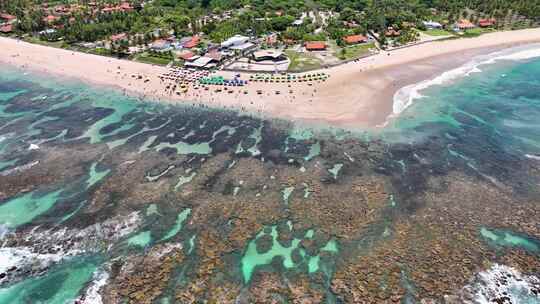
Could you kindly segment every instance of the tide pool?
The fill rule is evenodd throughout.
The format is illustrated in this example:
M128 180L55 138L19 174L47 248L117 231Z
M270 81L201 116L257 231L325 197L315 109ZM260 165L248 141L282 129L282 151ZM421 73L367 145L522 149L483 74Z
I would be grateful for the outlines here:
M160 241L164 241L169 239L175 236L182 229L184 221L185 221L190 214L191 213L191 209L189 208L184 210L180 213L178 215L174 225Z
M534 240L511 232L510 231L489 229L485 227L481 227L480 232L481 236L488 241L488 242L497 246L506 247L519 247L532 252L540 252L540 242Z
M265 229L261 230L253 240L249 243L240 263L243 276L245 283L249 282L253 274L257 267L262 266L269 265L273 259L278 257L282 258L282 264L285 269L290 269L304 265L305 268L309 274L317 272L321 264L321 258L320 254L311 256L307 254L305 250L300 244L303 239L293 238L290 243L290 246L283 246L278 240L278 233L277 226L272 226L269 233L265 233ZM331 254L338 254L338 249L336 241L332 239L327 242L324 246L319 249L319 253L326 251ZM264 252L260 252L257 248L257 243L262 237L266 238L270 237L272 243L270 249ZM304 237L310 240L313 236L314 230L308 230ZM298 256L293 259L293 255L296 250ZM292 229L292 223L288 222L289 228Z
M49 209L55 205L60 197L62 190L58 190L44 194L39 194L32 192L15 197L0 205L0 224L13 228L30 222L35 218L49 210Z
M145 247L150 244L151 240L152 240L151 233L150 231L142 231L131 237L127 240L127 243L132 246L139 247Z
M111 169L99 170L99 172L96 168L98 164L99 163L95 162L91 165L88 179L86 180L87 188L87 189L90 188L100 181L106 176L107 176Z
M98 261L94 258L74 258L73 260L65 262L52 268L43 276L30 278L5 288L0 288L0 303L11 304L45 303L50 304L62 304L71 303L78 297L85 286L92 278L98 266Z

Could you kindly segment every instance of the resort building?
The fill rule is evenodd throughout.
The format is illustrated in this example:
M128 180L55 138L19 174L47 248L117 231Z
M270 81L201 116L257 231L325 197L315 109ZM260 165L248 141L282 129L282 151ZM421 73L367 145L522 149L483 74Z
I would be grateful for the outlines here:
M127 39L127 34L125 33L119 33L121 34L112 35L110 39L113 43L119 42L123 40Z
M11 24L15 22L16 21L16 17L12 15L4 13L0 13L0 24L4 23L9 24Z
M251 42L250 42L248 37L240 35L236 35L232 37L221 43L221 48L224 49L229 49L234 51L238 53L243 56L245 56L255 50L258 46Z
M200 37L196 35L191 37L190 36L189 40L182 44L183 47L186 48L190 49L195 47L199 45L200 43Z
M461 31L470 29L475 28L475 25L471 22L470 21L465 19L462 19L455 25L454 30Z
M159 40L155 41L151 44L150 49L157 52L166 52L170 50L171 50L171 42L167 40Z
M253 59L254 60L258 62L263 61L271 61L276 62L285 61L288 59L287 58L283 52L275 50L261 50L253 53L252 57Z
M0 32L6 34L11 33L13 30L13 25L11 24L7 24L0 26Z
M431 21L425 21L423 22L424 26L428 29L441 29L444 27L438 22L433 21L429 20Z
M210 57L202 56L193 61L186 62L184 65L186 67L192 67L202 69L208 69L216 67L219 62L215 60L216 59Z
M185 51L183 52L177 53L177 57L185 61L194 61L200 57L200 56L195 55L193 52L189 51Z
M366 36L360 35L348 35L350 36L346 36L342 39L344 40L346 44L352 45L355 44L365 43L369 40L368 39Z
M320 42L306 42L304 46L307 51L325 51L327 46L325 42Z
M243 45L243 44L248 43L249 39L248 37L240 35L236 35L222 42L221 45L222 48L231 48L231 47Z

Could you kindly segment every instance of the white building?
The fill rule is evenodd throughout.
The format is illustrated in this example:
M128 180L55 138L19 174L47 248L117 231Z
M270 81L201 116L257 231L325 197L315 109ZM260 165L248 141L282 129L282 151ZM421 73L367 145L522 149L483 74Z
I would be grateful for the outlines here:
M248 43L249 39L248 37L240 35L236 35L232 37L221 43L221 47L226 48L230 48L234 46L237 46L242 45L246 43Z
M443 27L442 24L429 20L431 21L424 21L423 23L426 28L431 29L441 29Z

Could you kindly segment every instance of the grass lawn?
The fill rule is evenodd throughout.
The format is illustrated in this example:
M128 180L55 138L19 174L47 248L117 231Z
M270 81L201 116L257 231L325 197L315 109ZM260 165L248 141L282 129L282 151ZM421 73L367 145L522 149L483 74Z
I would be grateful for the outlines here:
M285 50L285 52L291 61L291 65L290 63L288 70L292 72L300 72L312 70L321 68L321 60L313 56L308 53L300 53L290 50Z
M113 56L113 55L110 50L103 48L97 48L93 49L81 49L81 51L86 52L92 54L104 56Z
M342 60L347 60L359 58L370 53L370 50L375 48L374 42L370 42L372 43L359 44L351 46L348 46L339 51L334 55L337 57Z
M26 37L25 36L24 40L30 43L42 45L52 47L59 48L63 48L64 46L64 42L62 41L57 41L51 42L39 39L38 37L30 36Z
M135 56L133 60L144 63L159 65L167 65L173 59L159 57L151 56L150 54L146 53L142 53Z
M454 34L450 32L442 29L428 29L430 30L422 31L422 32L427 35L432 36L445 36L452 35Z
M462 36L463 37L476 37L482 35L482 34L492 32L496 30L489 28L481 28L477 27L477 28L470 29L465 31Z

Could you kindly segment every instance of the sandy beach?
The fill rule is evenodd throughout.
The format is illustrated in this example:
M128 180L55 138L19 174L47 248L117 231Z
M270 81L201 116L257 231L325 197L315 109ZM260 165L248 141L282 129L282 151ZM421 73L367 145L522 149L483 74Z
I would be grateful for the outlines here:
M251 83L244 87L234 87L232 93L225 91L218 93L211 89L207 91L190 89L187 93L180 95L174 94L164 88L168 85L157 77L161 74L167 72L167 68L134 62L52 48L0 37L0 62L30 71L41 73L49 73L63 77L74 78L93 84L111 86L138 97L173 103L205 104L211 107L232 108L265 116L296 120L309 123L325 124L352 129L381 126L392 113L393 95L402 87L435 77L443 72L460 66L477 56L506 48L529 43L540 42L540 29L528 29L518 31L490 33L474 38L430 42L388 52L382 52L373 56L339 66L322 70L331 77L324 82L290 84L284 83ZM216 74L230 77L236 73L220 71ZM144 79L139 80L131 77L132 74L144 75ZM243 79L249 79L249 75L240 73ZM263 92L259 96L258 89Z

